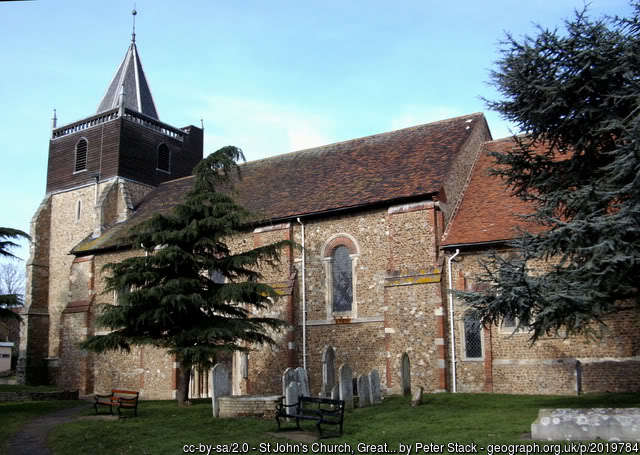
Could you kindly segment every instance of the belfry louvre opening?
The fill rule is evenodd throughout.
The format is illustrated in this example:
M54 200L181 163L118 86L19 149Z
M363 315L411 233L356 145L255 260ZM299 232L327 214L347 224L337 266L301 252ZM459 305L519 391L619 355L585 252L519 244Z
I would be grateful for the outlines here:
M87 166L87 151L88 145L86 139L82 138L76 145L76 151L74 172L78 172L81 171L86 170Z

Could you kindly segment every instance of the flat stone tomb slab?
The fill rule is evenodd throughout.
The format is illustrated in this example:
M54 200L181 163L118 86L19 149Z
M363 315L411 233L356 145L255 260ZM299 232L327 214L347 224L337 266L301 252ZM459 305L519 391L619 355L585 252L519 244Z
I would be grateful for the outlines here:
M640 408L600 408L570 409L540 409L538 417L531 426L532 439L537 440L595 440L599 439L609 441L640 441Z

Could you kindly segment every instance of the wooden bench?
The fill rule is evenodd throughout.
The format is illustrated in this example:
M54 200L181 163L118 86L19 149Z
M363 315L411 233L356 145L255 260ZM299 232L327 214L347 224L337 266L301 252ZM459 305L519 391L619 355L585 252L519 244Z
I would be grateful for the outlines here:
M99 406L109 407L111 416L113 413L113 407L117 408L119 417L121 414L121 409L124 408L133 409L135 417L137 414L137 409L139 394L139 392L126 390L112 389L111 393L107 395L102 395L96 394L94 406L97 416Z
M285 405L282 398L276 409L276 418L278 425L278 432L281 428L280 419L295 419L297 429L300 429L300 420L309 420L316 421L316 426L321 438L323 437L322 425L340 426L338 436L341 436L343 432L343 423L345 403L344 400L337 400L325 398L320 398L300 396L296 404Z

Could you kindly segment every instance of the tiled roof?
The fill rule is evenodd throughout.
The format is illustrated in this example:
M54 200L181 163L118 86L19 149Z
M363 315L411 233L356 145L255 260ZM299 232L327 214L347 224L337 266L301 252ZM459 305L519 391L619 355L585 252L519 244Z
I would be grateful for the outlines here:
M540 230L539 226L528 223L521 219L518 215L533 213L533 206L512 195L510 191L499 176L489 176L489 169L496 167L495 158L489 155L490 151L503 153L515 147L516 143L510 137L484 143L473 169L470 179L461 199L461 203L457 209L443 237L442 247L511 240L517 236L517 227L526 230L533 231Z
M242 178L234 183L235 198L239 203L258 215L260 220L280 220L343 209L356 208L387 201L407 200L434 195L440 191L453 159L475 129L486 127L483 114L477 113L469 115L282 155L246 163L240 166ZM167 211L182 201L192 184L192 176L162 184L143 199L130 219L109 229L97 239L87 239L75 248L74 253L117 246L127 228L157 213Z

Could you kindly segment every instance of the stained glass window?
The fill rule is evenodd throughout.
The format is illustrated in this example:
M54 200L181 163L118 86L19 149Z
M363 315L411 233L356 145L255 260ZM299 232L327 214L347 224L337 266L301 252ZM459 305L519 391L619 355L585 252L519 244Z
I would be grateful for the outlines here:
M333 311L339 312L342 311L351 311L352 307L353 293L352 268L352 264L348 248L344 246L339 246L333 251L332 264L333 300Z

